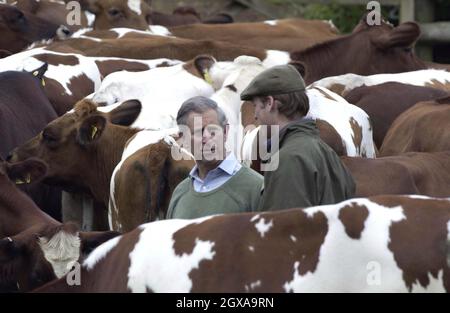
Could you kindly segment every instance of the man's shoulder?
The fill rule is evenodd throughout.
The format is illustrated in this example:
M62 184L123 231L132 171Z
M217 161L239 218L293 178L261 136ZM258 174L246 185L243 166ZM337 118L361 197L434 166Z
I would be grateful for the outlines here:
M191 182L191 178L189 177L187 177L177 185L173 192L173 195L183 194L189 191Z
M244 165L243 165L239 171L238 172L241 176L241 178L256 182L262 182L264 178L263 177L263 176L254 170Z

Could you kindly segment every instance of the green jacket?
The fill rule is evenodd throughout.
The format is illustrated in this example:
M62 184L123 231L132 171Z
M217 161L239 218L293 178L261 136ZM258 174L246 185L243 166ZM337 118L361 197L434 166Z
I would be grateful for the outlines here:
M307 207L311 206L336 203L347 199L353 195L355 190L354 180L337 155L329 146L320 139L318 130L314 120L303 119L291 123L280 131L279 144L279 150L272 152L272 160L278 152L279 162L277 170L265 172L264 183L264 189L260 204L259 211L276 210L298 207Z
M211 191L199 193L194 190L192 179L189 177L182 181L174 190L169 206L167 216L168 219L174 218L191 219L216 214L231 213L252 212L258 209L263 181L263 177L258 173L247 167L242 166L240 170L221 186Z

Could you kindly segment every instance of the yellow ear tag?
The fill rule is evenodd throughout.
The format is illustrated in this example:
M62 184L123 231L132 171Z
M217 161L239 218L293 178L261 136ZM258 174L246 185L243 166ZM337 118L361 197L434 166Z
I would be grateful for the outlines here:
M26 177L25 181L27 184L31 183L31 174L28 173Z
M213 83L212 79L208 71L205 71L204 73L204 77L206 82L212 85Z
M91 139L93 140L95 136L98 131L98 128L96 126L92 126L92 128Z
M16 179L15 182L16 185L20 185L26 183L20 179Z
M38 76L39 72L38 71L34 71L33 74L33 76Z
M44 86L45 88L46 83L45 85L45 81L43 77L41 81L42 82L42 86Z

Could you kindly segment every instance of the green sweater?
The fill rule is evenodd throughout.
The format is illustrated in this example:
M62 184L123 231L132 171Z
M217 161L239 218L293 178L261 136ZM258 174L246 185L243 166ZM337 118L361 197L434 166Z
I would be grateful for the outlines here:
M264 177L264 189L260 204L259 211L275 210L338 203L351 197L355 190L355 184L351 175L335 152L325 143L321 140L315 121L303 119L293 122L280 131L279 150L272 153L278 153L279 161L278 168L274 171L266 171Z
M257 211L260 198L263 180L262 176L248 167L243 166L240 170L221 186L211 191L200 193L195 191L190 177L187 178L178 185L174 191L168 209L167 218L191 219L215 214L248 212Z

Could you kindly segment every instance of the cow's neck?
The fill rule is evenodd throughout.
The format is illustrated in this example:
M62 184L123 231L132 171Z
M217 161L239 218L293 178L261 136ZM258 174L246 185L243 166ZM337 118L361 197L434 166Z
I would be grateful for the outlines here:
M305 50L293 52L291 54L291 59L294 61L299 61L303 63L306 69L305 80L306 84L309 84L320 79L328 76L332 76L344 74L348 72L346 68L348 65L344 62L342 53L346 53L346 48L347 50L351 43L351 35L335 39L319 44Z
M57 223L57 222L38 208L35 204L26 194L21 191L4 175L0 175L0 238L13 235L38 224Z
M110 180L115 167L120 162L125 145L130 138L140 130L121 126L112 126L107 129L108 134L104 134L102 139L101 148L94 151L95 155L93 159L96 164L92 164L91 169L87 174L88 179L86 182L95 200L104 203L107 207L108 205L110 189Z

